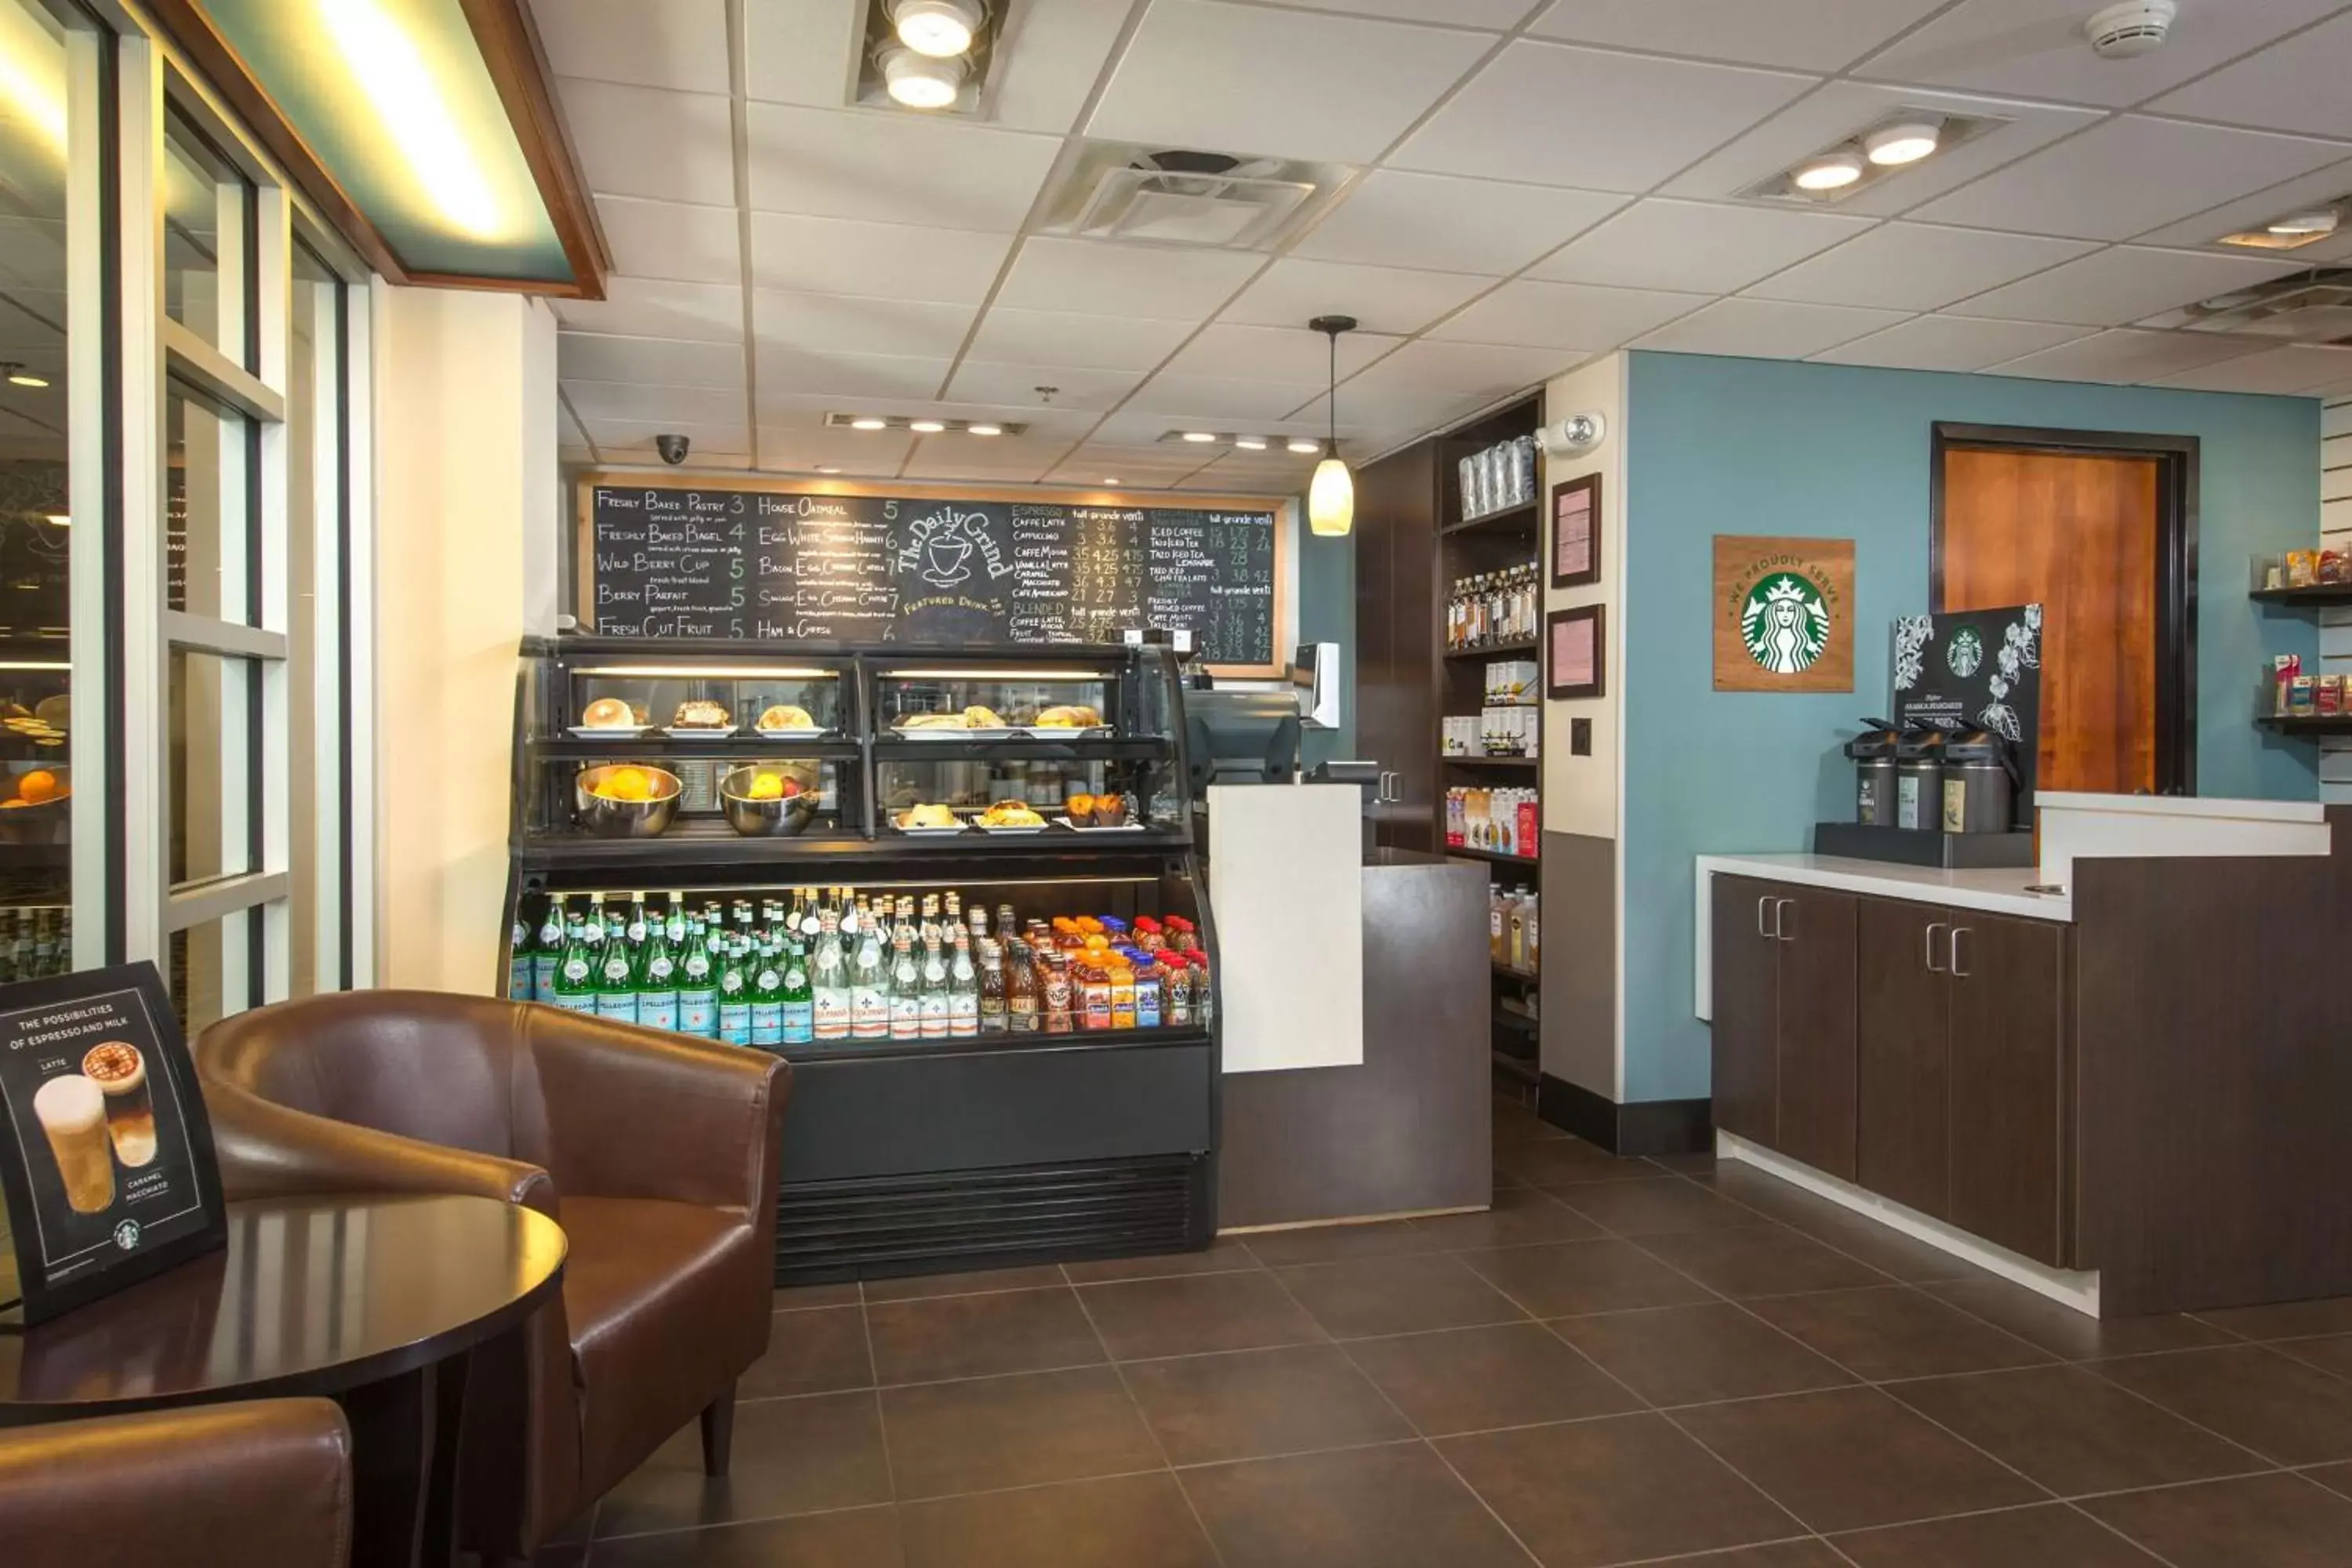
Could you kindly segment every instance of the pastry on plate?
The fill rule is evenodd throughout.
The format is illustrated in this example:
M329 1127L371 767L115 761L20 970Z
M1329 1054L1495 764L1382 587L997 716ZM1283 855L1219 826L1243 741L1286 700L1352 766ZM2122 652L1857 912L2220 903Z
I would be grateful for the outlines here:
M960 823L953 811L945 805L919 804L908 809L898 818L898 826L904 829L952 827L959 826Z
M1065 804L1066 814L1072 826L1087 826L1091 822L1097 801L1097 796L1087 793L1078 793L1068 796Z
M897 727L904 731L923 730L963 730L971 727L963 714L960 712L949 713L919 713L902 716L897 722Z
M1094 707L1078 704L1050 706L1041 710L1033 721L1033 727L1044 729L1086 729L1098 727L1103 723L1099 713Z
M582 727L595 729L612 729L636 728L639 722L629 704L619 699L607 697L595 700L587 705L582 716Z
M974 705L965 708L962 715L967 727L975 729L1005 727L1004 721L992 709L983 705Z
M992 804L979 819L983 827L1043 827L1045 820L1024 802L1007 800Z
M814 717L803 708L787 703L768 707L758 718L756 728L761 731L771 731L817 728Z
M724 704L710 700L689 700L679 704L672 722L675 727L715 730L732 728L731 715Z

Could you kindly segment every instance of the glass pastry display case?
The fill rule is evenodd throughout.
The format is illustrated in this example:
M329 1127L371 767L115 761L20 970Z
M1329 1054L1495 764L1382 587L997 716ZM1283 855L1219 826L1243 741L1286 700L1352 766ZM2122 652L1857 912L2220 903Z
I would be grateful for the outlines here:
M1212 1237L1219 1042L1213 929L1195 858L1178 666L1164 647L911 652L906 648L567 637L526 644L518 685L511 860L500 983L510 995L783 1055L794 1064L778 1220L778 1279L798 1282L1205 1247Z

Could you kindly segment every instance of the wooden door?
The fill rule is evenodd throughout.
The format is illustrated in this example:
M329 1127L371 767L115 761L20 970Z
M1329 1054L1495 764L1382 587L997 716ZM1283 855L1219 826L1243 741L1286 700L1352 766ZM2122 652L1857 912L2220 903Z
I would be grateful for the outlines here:
M1951 446L1943 452L1938 609L1969 610L2037 602L2044 605L2037 787L2126 794L2157 789L2160 458Z
M1954 966L1949 986L1950 1224L2045 1263L2062 1265L2062 1050L2065 927L1954 910Z
M1860 903L1858 942L1856 1180L1860 1185L1930 1215L1946 1218L1948 1204L1948 964L1953 912L1933 905L1864 898Z
M1790 1157L1850 1182L1856 1173L1856 1114L1857 897L1810 888L1779 888L1774 928L1780 951L1777 1043L1779 1150Z
M1780 947L1771 936L1771 900L1787 889L1757 879L1717 874L1711 897L1712 1072L1713 1121L1719 1129L1768 1146L1778 1147L1776 1108Z

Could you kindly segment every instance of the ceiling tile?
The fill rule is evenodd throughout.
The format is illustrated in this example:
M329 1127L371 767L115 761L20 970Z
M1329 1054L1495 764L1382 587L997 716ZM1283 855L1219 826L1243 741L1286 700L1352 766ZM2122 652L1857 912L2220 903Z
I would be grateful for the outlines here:
M740 385L724 390L565 379L560 385L574 414L591 425L604 420L672 421L680 428L724 426L742 422L747 410Z
M1265 262L1260 254L1212 250L1192 250L1034 236L1024 241L997 296L997 303L1014 308L1138 317L1197 323L1214 312Z
M755 103L746 109L749 203L755 210L1009 233L1020 226L1061 149L1058 139L881 110L825 110Z
M1898 215L2092 123L2101 117L2100 110L1837 79L1808 94L1666 182L1660 194L1706 199L1737 199L1740 193L1822 150L1847 139L1900 110L1988 121L1977 134L1833 203L1826 209L1864 217Z
M2352 137L2352 13L2347 13L2168 93L2147 106L2151 111L2317 135Z
M723 95L730 89L725 0L533 0L533 19L551 69L557 75Z
M1531 276L1543 279L1706 293L1729 293L1867 229L1874 220L1834 214L1759 206L1728 206L1654 198L1644 200L1610 219L1533 268Z
M1406 142L1390 163L1400 168L1627 192L1647 190L1812 87L1809 77L1603 52L1522 39L1509 45Z
M1431 0L1287 0L1297 8L1411 21L1443 22L1448 25L1499 31L1510 29L1526 18L1538 0L1444 0L1442 5L1432 5Z
M1925 371L1969 372L2093 334L2095 328L2036 322L1976 320L1930 315L1917 317L1811 356L1817 362Z
M792 0L787 4L753 4L744 6L745 87L751 100L836 108L849 101L854 89L866 0Z
M1144 374L1139 370L1115 370L1009 364L967 359L961 363L948 389L948 396L961 402L1024 407L1040 404L1039 386L1053 387L1050 407L1066 410L1100 412L1114 406L1133 391Z
M1596 352L1610 349L1708 302L1710 296L1521 279L1507 283L1429 332L1433 339L1491 344L1526 344Z
M1111 75L1086 129L1090 138L1359 163L1374 161L1486 52L1492 41L1481 35L1345 16L1315 15L1204 0L1154 0Z
M615 335L740 343L743 331L743 296L740 288L710 284L663 281L615 276L606 279L606 299L597 301L558 299L551 301L562 325L582 331Z
M1063 133L1070 130L1093 89L1129 15L1129 5L1099 0L1024 0L1012 9L1000 70L990 84L993 121L1008 128Z
M1552 187L1381 170L1371 171L1350 188L1338 207L1290 250L1292 256L1336 261L1499 276L1515 272L1625 205L1622 196Z
M2343 158L2347 149L2339 144L2126 115L2093 128L1916 209L1912 216L1976 226L2111 240L2126 238Z
M2199 390L2278 395L2306 395L2352 377L2352 347L2326 344L2295 344L2256 353L2166 378L2158 384Z
M2140 102L2334 9L2341 0L2229 0L2220 5L2189 5L2165 47L2133 60L2101 59L2085 45L2082 24L2097 6L2088 0L1965 0L1854 69L1864 78L1987 90L2074 103L2121 107Z
M1203 416L1219 428L1258 428L1269 422L1284 419L1294 410L1322 394L1323 383L1305 384L1260 379L1229 379L1162 373L1143 384L1123 405L1126 412L1149 413L1175 417L1192 416Z
M967 481L982 484L1035 483L1061 458L1066 447L1037 447L990 457L985 460L970 450L937 441L926 441L919 451L908 459L899 478L934 481Z
M752 327L761 343L807 350L951 360L960 350L978 312L976 306L916 302L892 299L849 297L760 290L753 293Z
M758 397L761 417L766 418L770 397L818 396L927 400L936 395L953 362L947 359L818 352L763 343L757 350Z
M1692 0L1558 0L1528 28L1532 34L1582 43L1828 71L1844 67L1938 7L1946 0L1740 0L1736 4L1704 4Z
M1764 299L1928 311L2083 255L2097 247L2090 242L1891 222L1866 232L1753 286L1748 292ZM2034 311L1998 310L1982 313L2034 318Z
M1549 376L1545 375L1499 390L1465 391L1394 384L1383 386L1343 385L1339 392L1343 449L1363 450L1362 441L1375 431L1409 430L1417 437L1455 424ZM1307 433L1320 436L1328 417L1323 398L1299 410L1297 424ZM1461 347L1465 345L1429 345L1434 347Z
M638 383L652 385L741 389L746 364L740 345L610 335L565 331L558 334L558 374L564 379Z
M2216 295L2302 269L2297 263L2249 257L2136 247L2116 247L2086 256L1952 306L1950 314L2118 327Z
M737 417L731 422L698 424L666 418L603 418L583 416L582 422L589 437L607 460L623 460L623 454L634 452L653 453L656 435L680 434L688 437L695 456L706 461L723 456L741 457L750 452L749 426L740 418L740 405Z
M649 279L733 284L740 281L742 247L738 215L731 206L695 206L629 197L605 195L595 198L597 209L617 272Z
M1330 375L1331 349L1328 339L1301 326L1265 327L1218 322L1202 329L1166 366L1166 371L1188 376L1234 380L1259 380L1321 387ZM1366 330L1343 334L1338 343L1338 374L1344 380L1397 346L1402 339Z
M562 78L557 83L567 131L589 188L599 195L633 195L706 206L732 207L735 202L733 139L729 100L726 97Z
M2326 164L2309 174L2257 191L2170 225L2134 237L2144 243L2168 246L2209 245L2222 235L2256 228L2303 205L2325 204L2352 193L2352 160ZM2332 246L2344 244L2341 238L2296 250L2294 256L2316 259L2328 257Z
M1497 279L1456 273L1441 273L1286 258L1274 262L1222 313L1222 322L1303 328L1315 317L1327 314L1352 314L1365 331L1412 335L1492 285Z
M2258 341L2195 333L2121 329L2105 331L1991 366L1992 374L2049 379L2131 384L2152 381L2242 355L2260 345Z
M759 452L761 468L812 471L821 466L839 468L844 474L865 477L895 475L919 439L908 433L894 431L864 432L834 428L810 429L775 426L763 417L759 427Z
M971 357L1006 363L1142 371L1154 367L1180 344L1192 330L1188 324L1119 317L993 308L989 310L968 351Z
M1511 394L1557 374L1582 356L1574 351L1534 346L1499 346L1422 340L1409 342L1340 385L1338 404L1344 422L1360 418L1350 401L1355 393L1410 392L1496 396Z
M918 301L977 305L986 299L1014 242L1012 235L755 212L749 215L753 281L758 287L822 293L863 293Z
M1768 358L1804 358L1903 320L1899 311L1734 298L1723 300L1633 342L1638 349Z

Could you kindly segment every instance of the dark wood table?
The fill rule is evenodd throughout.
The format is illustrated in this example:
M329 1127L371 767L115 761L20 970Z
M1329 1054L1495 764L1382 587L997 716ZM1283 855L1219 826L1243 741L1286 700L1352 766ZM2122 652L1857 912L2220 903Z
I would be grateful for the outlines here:
M558 1291L568 1244L559 1226L536 1211L482 1197L335 1195L231 1203L226 1248L34 1328L0 1334L0 1426L253 1398L308 1394L335 1398L353 1430L354 1564L446 1564L454 1552L457 1446L470 1354L494 1345L519 1365L521 1323Z

